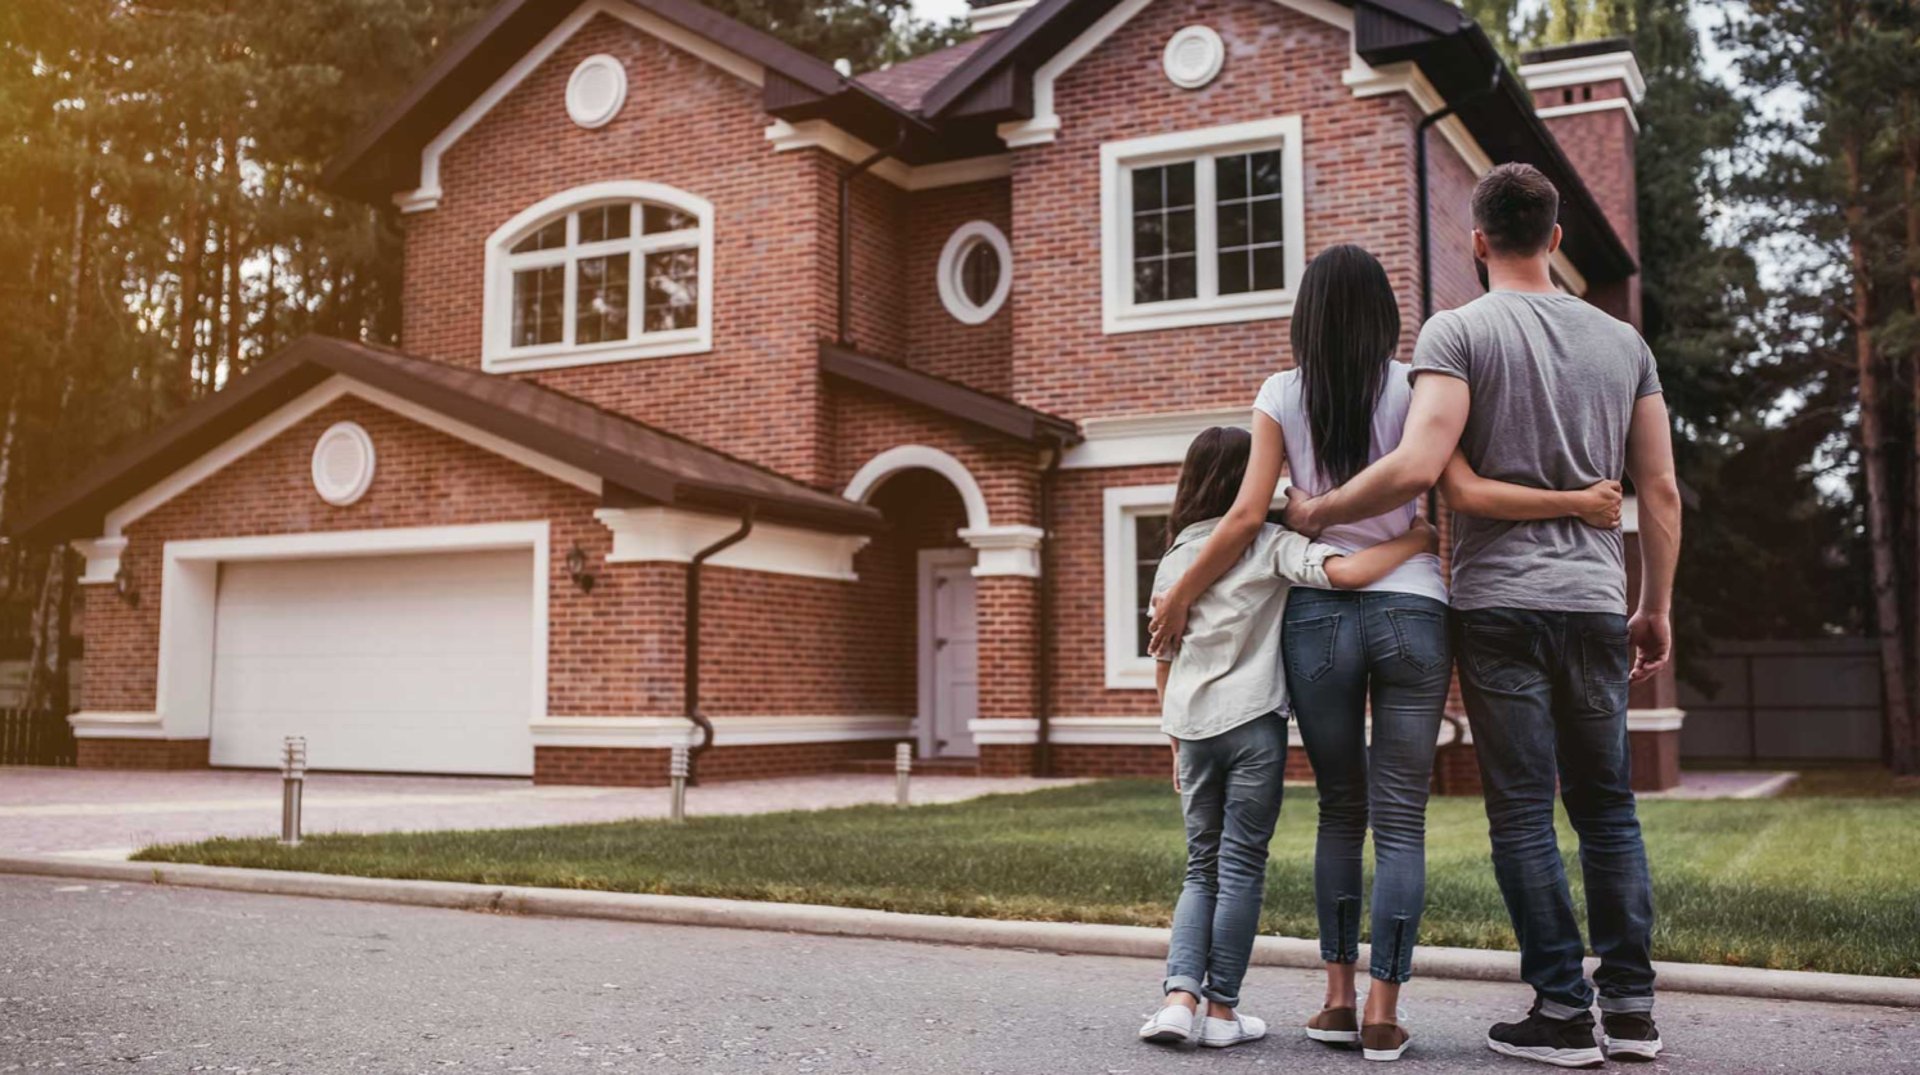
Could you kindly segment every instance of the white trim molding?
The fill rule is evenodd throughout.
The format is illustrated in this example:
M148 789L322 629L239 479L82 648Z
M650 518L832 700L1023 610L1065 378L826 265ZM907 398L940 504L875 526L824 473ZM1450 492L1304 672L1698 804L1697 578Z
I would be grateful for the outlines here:
M1621 528L1624 533L1630 534L1637 533L1639 529L1638 508L1637 496L1630 495L1623 498L1621 513Z
M715 215L711 201L656 181L618 180L587 184L556 193L521 211L494 231L485 242L482 368L494 374L706 353L713 349L713 326ZM628 254L628 334L625 339L587 344L573 343L576 319L576 262L604 254ZM696 323L693 327L646 332L644 325L645 266L647 254L655 250L694 250L698 259ZM520 346L512 345L514 275L527 258L547 267L564 265L563 336L559 342ZM628 237L588 245L575 241L577 211L604 204L642 202L666 206L694 217L696 228L655 235L644 235L636 205ZM566 219L568 240L564 249L515 254L509 249L527 234L556 219Z
M1039 720L1031 718L1007 719L976 719L968 721L967 728L976 746L1003 745L1022 745L1036 743L1038 739Z
M952 161L909 166L892 159L884 159L870 168L872 174L900 189L911 192L1004 178L1012 174L1011 155L995 154ZM816 147L849 162L865 161L878 151L876 147L825 120L806 120L796 123L775 119L765 130L765 136L776 152L786 152Z
M1102 332L1113 334L1290 317L1295 293L1306 266L1305 192L1301 116L1289 115L1248 122L1105 143L1101 147L1101 188ZM1220 294L1216 277L1218 272L1214 162L1222 155L1280 151L1284 274L1283 288ZM1196 297L1146 303L1134 302L1132 173L1135 169L1188 162L1195 164Z
M1536 114L1543 119L1616 110L1624 111L1631 129L1637 135L1640 130L1640 124L1632 102L1622 96L1536 109Z
M1066 46L1054 54L1034 72L1032 86L1032 118L999 124L998 135L1010 149L1054 142L1063 123L1055 109L1055 85L1058 79L1147 7L1151 0L1122 0ZM1275 2L1351 34L1354 18L1350 9L1332 0L1275 0Z
M161 716L158 712L78 711L66 717L75 737L83 739L102 738L152 739L167 739Z
M1153 689L1155 685L1155 658L1140 655L1136 615L1140 597L1135 569L1138 557L1133 522L1137 515L1164 513L1171 505L1176 489L1174 483L1108 488L1103 491L1104 639L1105 688L1119 690Z
M971 7L968 14L971 29L978 34L1002 29L1010 25L1023 13L1036 4L1039 0L1003 0L1003 2Z
M1646 81L1632 52L1627 49L1598 55L1575 57L1523 65L1518 68L1517 74L1528 89L1533 91L1617 80L1622 82L1632 103L1638 105L1645 97Z
M836 533L768 523L757 523L748 537L707 560L712 566L842 581L857 580L852 558L871 540L865 535ZM690 563L694 555L739 528L738 518L666 507L601 508L593 516L612 533L612 548L605 561L610 564L651 562Z
M957 535L978 554L972 573L975 577L1012 576L1038 578L1041 574L1040 548L1045 532L1035 527L1015 524L978 528L961 528Z
M1013 263L1011 247L1004 233L991 222L977 220L963 224L954 231L945 244L937 262L936 275L937 292L946 311L958 321L970 325L979 325L991 319L1004 305L1011 291ZM963 274L966 259L977 249L983 246L992 250L998 261L998 277L994 289L984 302L976 304L966 290Z
M549 525L545 520L470 525L314 532L175 541L164 544L156 702L165 738L206 738L211 728L215 614L220 564L231 562L441 553L527 548L531 554L528 575L531 588L531 684L529 720L545 714L547 695L550 551Z
M714 716L714 747L910 739L913 735L913 717L874 715L822 716L769 716ZM531 722L532 737L535 747L591 747L645 749L667 749L699 742L698 727L682 716L621 717L549 716Z
M422 149L419 187L395 195L393 201L405 214L436 209L443 196L439 166L446 151L485 117L504 98L594 17L603 14L624 22L757 87L764 85L764 70L759 64L720 47L706 37L685 30L636 5L616 0L586 0L521 57Z
M1627 727L1629 732L1643 732L1648 733L1678 731L1682 729L1686 714L1684 710L1672 707L1665 708L1629 709L1627 715Z
M71 540L70 545L84 560L83 574L76 580L78 585L113 584L120 567L121 557L129 541L122 536Z
M1061 469L1092 469L1181 463L1194 436L1213 426L1251 427L1251 407L1236 407L1208 410L1092 418L1081 421L1082 441L1063 454Z
M843 493L845 499L864 504L884 480L901 471L911 469L928 469L947 479L959 493L965 509L968 529L985 533L993 530L984 494L975 478L962 462L944 450L924 445L903 445L883 451L863 465L849 482Z

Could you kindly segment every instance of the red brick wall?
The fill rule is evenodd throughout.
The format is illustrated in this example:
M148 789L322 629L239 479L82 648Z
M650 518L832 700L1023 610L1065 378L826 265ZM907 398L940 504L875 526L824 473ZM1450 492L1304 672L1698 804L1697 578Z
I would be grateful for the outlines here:
M655 180L710 200L715 212L714 349L706 354L585 366L522 375L805 480L815 480L816 340L831 331L831 276L821 282L819 272L832 266L832 177L841 165L816 150L776 152L767 144L757 88L637 30L603 15L550 57L445 154L441 163L442 200L438 209L407 215L403 346L413 353L473 367L480 362L485 238L511 217L548 196L582 184L617 179ZM568 119L563 103L565 82L580 59L602 51L623 59L630 84L625 106L612 122L596 130L581 130Z
M910 233L907 264L906 310L909 328L909 347L904 361L915 368L998 395L1009 395L1012 390L1012 341L1013 307L1020 301L1021 267L1017 261L1011 268L1014 283L1004 306L984 324L968 325L951 316L938 295L937 273L940 254L956 229L972 221L987 221L1011 237L1010 185L1003 179L919 192L910 196Z
M1105 685L1105 646L1104 489L1175 483L1180 468L1168 466L1061 471L1056 481L1056 544L1053 554L1055 624L1050 634L1054 647L1054 714L1064 716L1146 716L1160 713L1154 690L1108 690Z
M1349 62L1348 34L1290 9L1257 0L1201 0L1148 7L1056 82L1055 107L1064 125L1056 143L1014 151L1012 245L1020 294L1014 310L1014 392L1022 402L1071 417L1176 410L1249 403L1263 378L1289 365L1285 320L1104 336L1101 330L1099 147L1104 142L1299 113L1303 119L1306 234L1307 255L1337 241L1363 244L1386 264L1405 309L1415 309L1411 105L1403 94L1357 99L1340 79ZM1203 20L1223 36L1229 57L1220 77L1199 91L1179 90L1162 73L1162 50L1177 28Z
M792 776L833 770L846 762L893 757L894 745L890 740L731 746L717 746L701 754L696 764L700 783ZM535 748L535 783L611 786L666 786L669 782L670 751L662 749L627 749L543 746Z
M78 768L93 769L165 770L206 768L208 764L209 739L160 740L111 738L84 738L77 740L76 764Z
M1626 109L1614 108L1599 111L1551 117L1544 122L1579 173L1618 236L1637 258L1639 252L1637 209L1636 133ZM1537 90L1532 94L1537 109L1626 98L1626 83L1617 78L1580 85ZM1640 322L1640 282L1637 274L1627 279L1593 286L1586 297L1601 308L1637 326Z

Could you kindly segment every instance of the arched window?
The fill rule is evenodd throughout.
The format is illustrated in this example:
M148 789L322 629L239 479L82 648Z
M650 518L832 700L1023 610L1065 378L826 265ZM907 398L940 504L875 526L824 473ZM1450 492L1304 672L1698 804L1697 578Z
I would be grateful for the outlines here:
M589 185L556 195L517 215L488 238L484 368L503 372L695 353L711 349L712 209L705 200L656 183L622 182Z

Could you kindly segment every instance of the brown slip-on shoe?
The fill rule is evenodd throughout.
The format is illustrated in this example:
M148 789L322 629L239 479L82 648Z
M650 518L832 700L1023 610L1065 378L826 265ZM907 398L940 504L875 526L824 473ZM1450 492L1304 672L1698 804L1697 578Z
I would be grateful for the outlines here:
M1307 1036L1313 1040L1329 1044L1350 1045L1360 1041L1360 1032L1356 1009L1349 1007L1325 1008L1306 1023Z
M1360 1034L1364 1059L1372 1061L1392 1061L1400 1058L1408 1046L1411 1036L1404 1028L1394 1023L1366 1024Z

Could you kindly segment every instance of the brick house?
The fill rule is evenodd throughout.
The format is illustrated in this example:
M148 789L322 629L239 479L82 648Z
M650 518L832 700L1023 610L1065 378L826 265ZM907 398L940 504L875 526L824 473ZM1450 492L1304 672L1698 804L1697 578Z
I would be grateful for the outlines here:
M1140 626L1177 462L1199 428L1244 421L1260 380L1289 363L1285 318L1310 252L1336 241L1362 242L1385 262L1410 320L1479 294L1466 242L1466 191L1495 160L1531 161L1564 191L1562 284L1629 320L1638 314L1632 151L1640 73L1620 42L1553 50L1506 69L1478 27L1443 0L1015 0L978 7L967 43L855 79L689 0L505 0L351 145L325 177L334 190L398 207L405 232L404 325L398 350L307 337L75 483L22 526L28 539L72 541L84 556L85 669L75 726L82 766L273 766L284 735L305 734L315 768L529 775L544 782L662 783L672 746L693 743L705 779L814 771L891 755L894 743L985 773L1160 774L1165 758ZM1634 734L1644 783L1672 783L1680 715L1663 682L1635 692ZM1471 775L1471 752L1451 751L1449 780Z

